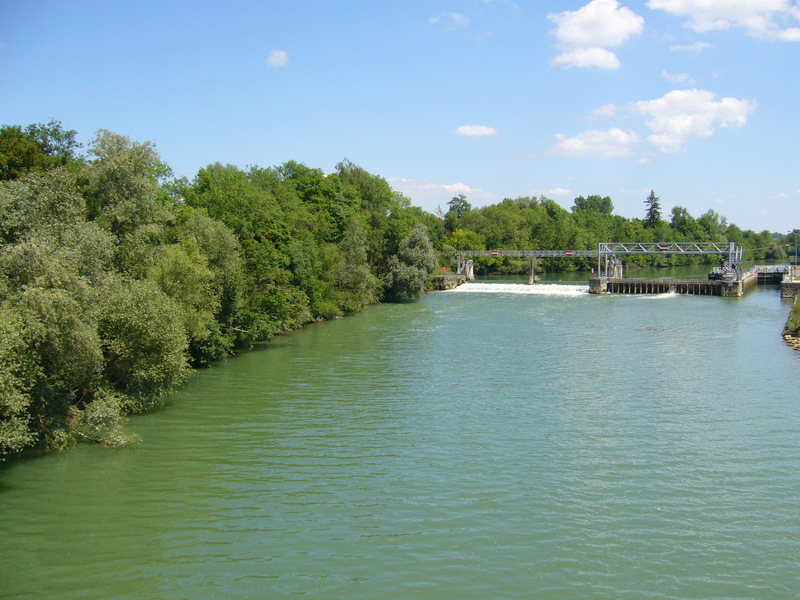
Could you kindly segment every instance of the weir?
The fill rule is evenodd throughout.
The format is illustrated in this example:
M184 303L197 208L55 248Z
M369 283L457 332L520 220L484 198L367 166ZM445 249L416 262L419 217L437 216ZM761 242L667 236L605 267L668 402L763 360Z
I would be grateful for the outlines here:
M589 279L589 291L593 294L615 293L620 294L652 294L669 293L731 297L741 297L759 284L781 284L783 297L794 297L800 295L800 272L794 273L796 267L780 266L755 267L743 272L740 267L743 249L732 242L600 243L597 250L457 250L458 272L466 280L474 280L473 257L530 257L529 284L533 284L540 279L536 274L536 258L598 257L598 267ZM640 279L625 278L623 264L617 255L648 254L721 255L721 264L713 269L706 280Z

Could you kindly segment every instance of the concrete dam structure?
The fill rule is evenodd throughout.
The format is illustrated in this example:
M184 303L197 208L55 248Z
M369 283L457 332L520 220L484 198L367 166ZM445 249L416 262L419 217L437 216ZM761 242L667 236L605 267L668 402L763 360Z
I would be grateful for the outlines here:
M465 281L474 279L473 257L522 257L530 259L529 284L535 284L538 279L536 272L536 258L598 257L598 265L589 280L589 292L595 294L654 294L669 293L731 297L741 297L759 284L782 286L782 297L794 297L800 294L800 272L794 272L798 268L783 265L754 267L743 272L740 267L743 252L742 248L731 242L694 242L684 243L671 242L667 243L600 243L597 250L457 250L458 273ZM716 255L721 256L721 264L713 269L707 280L653 279L626 278L620 255L655 254Z

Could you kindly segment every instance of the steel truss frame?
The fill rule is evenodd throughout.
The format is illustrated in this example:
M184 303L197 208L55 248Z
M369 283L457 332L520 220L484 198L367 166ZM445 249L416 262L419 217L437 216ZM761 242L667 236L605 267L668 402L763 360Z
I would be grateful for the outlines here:
M718 254L726 257L724 269L735 271L737 266L742 261L743 249L732 242L670 242L666 243L600 243L598 249L598 273L607 278L610 266L615 277L621 264L616 255L647 254Z

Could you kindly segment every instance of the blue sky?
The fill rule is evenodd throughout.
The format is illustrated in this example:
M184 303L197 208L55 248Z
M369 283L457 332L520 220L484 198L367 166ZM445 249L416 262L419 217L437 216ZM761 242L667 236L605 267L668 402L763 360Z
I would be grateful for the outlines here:
M385 178L416 205L432 212L460 193L477 207L510 197L546 195L568 209L577 195L610 195L618 215L644 217L644 200L652 188L660 198L665 217L673 205L685 206L696 218L711 208L742 228L785 232L800 225L800 119L798 113L800 10L797 0L346 0L196 1L0 0L0 123L24 125L56 119L87 143L98 129L107 129L139 141L151 140L176 174L192 178L200 168L214 162L267 167L294 160L330 173L344 157Z

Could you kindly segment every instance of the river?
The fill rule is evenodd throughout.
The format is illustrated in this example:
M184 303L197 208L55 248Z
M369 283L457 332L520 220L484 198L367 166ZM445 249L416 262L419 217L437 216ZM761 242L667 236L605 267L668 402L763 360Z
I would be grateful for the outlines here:
M741 299L668 295L594 296L578 281L545 281L535 286L496 282L468 284L453 291L429 293L420 302L377 306L355 316L311 326L199 373L159 411L133 418L129 425L143 440L128 450L82 445L60 455L9 462L0 472L0 598L119 599L291 598L348 599L597 599L795 598L800 549L800 355L780 338L790 307L775 288L760 288Z

